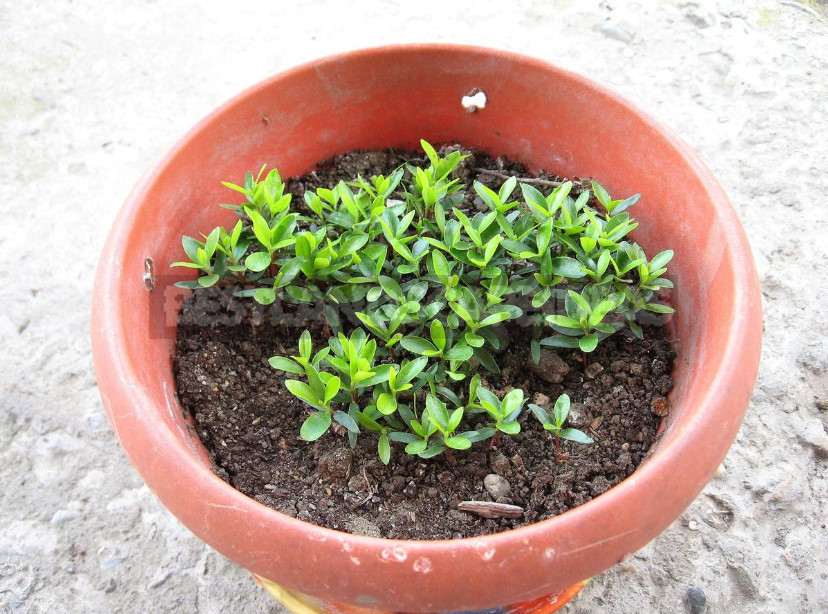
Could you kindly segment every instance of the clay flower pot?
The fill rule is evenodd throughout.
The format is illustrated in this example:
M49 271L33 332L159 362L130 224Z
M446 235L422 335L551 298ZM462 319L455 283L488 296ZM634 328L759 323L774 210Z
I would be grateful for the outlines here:
M94 292L93 350L100 391L115 432L143 479L168 509L209 545L258 576L292 608L322 600L366 609L417 612L456 611L520 604L551 611L557 593L614 565L653 539L677 518L705 486L734 439L748 404L757 371L761 338L760 294L752 257L742 227L719 184L687 145L620 97L583 78L539 61L500 51L443 45L413 45L366 50L322 59L275 76L226 103L191 130L135 188L117 218L101 258ZM314 526L274 511L233 489L212 472L204 450L190 431L176 399L171 364L176 310L169 264L180 258L180 236L228 222L233 214L214 205L226 197L219 180L234 179L266 162L287 177L306 171L319 160L353 149L416 148L421 137L433 143L457 142L571 176L592 176L618 196L642 192L635 239L650 253L672 248L677 353L670 413L651 457L630 477L597 498L565 514L523 528L485 537L445 541L394 541L357 536ZM486 106L469 113L460 99L478 90L485 93Z

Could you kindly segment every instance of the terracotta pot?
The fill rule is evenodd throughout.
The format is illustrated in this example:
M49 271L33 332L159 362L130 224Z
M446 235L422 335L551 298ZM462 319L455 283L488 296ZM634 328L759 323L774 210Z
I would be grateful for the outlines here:
M753 261L742 227L719 184L687 145L623 99L588 80L539 61L500 51L442 45L416 45L365 50L319 60L276 76L230 100L192 129L134 189L114 225L99 264L93 306L93 353L101 395L115 431L138 472L164 505L198 536L233 561L289 590L352 606L401 611L466 610L529 601L564 589L612 566L647 543L672 523L703 489L734 439L748 404L757 371L761 337L760 294ZM180 258L180 237L230 220L233 214L215 206L227 196L219 180L235 180L266 162L289 176L308 170L318 160L353 149L416 148L421 137L434 143L458 142L571 176L593 176L617 196L642 192L635 238L650 254L670 247L676 254L671 266L678 355L669 418L650 459L625 481L577 509L527 527L486 537L447 541L395 541L356 536L314 526L278 513L241 494L215 476L199 442L189 431L175 395L171 366L176 303L169 288L171 262ZM460 99L477 88L487 95L486 107L468 114Z

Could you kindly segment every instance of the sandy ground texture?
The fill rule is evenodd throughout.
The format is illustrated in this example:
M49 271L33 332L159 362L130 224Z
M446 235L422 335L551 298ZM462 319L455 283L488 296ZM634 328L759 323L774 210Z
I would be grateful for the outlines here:
M763 285L766 336L760 377L745 424L716 478L671 528L627 562L596 578L566 612L641 613L714 612L737 614L828 612L828 381L828 268L826 262L828 166L828 4L815 1L586 1L368 2L316 0L288 3L183 1L0 0L0 275L3 281L3 307L0 311L0 613L281 612L245 572L197 540L157 502L128 463L108 425L98 395L90 357L89 304L96 259L116 211L138 177L186 129L223 100L268 75L331 52L386 43L414 41L466 42L510 49L546 59L608 85L672 127L698 151L724 185L748 230Z

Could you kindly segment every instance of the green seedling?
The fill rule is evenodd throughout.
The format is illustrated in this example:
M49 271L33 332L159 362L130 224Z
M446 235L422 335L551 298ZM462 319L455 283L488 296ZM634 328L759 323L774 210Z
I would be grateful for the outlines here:
M564 456L561 449L560 440L564 439L578 443L585 444L592 444L594 440L581 431L573 428L563 428L570 412L571 404L570 397L565 393L559 396L556 401L554 407L553 416L549 416L545 409L535 404L529 404L529 408L533 414L542 424L545 430L552 432L555 438L556 448L556 453L559 460L563 460Z
M624 300L623 294L614 294L604 299L594 286L590 286L582 294L569 290L565 302L566 315L551 315L546 317L547 322L560 334L541 340L539 344L552 347L578 348L585 353L593 352L598 344L599 340L617 331L622 326L617 322L608 323L604 320L611 312L621 306Z

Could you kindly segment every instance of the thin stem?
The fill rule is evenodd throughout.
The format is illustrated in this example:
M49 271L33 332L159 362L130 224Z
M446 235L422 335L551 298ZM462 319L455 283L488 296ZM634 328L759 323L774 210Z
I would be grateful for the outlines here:
M490 441L489 449L493 449L495 445L499 444L500 436L500 431L496 431Z
M525 183L551 187L558 187L564 183L564 182L555 181L529 177L516 177L517 180ZM502 179L507 180L513 176L501 172L480 168L473 168L474 171L495 176Z

